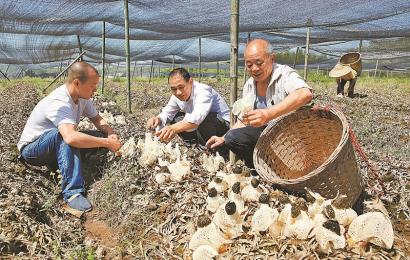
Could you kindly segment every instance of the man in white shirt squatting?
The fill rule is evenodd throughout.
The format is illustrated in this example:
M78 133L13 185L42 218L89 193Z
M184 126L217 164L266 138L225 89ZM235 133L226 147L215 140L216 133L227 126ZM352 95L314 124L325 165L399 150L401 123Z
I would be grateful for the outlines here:
M169 73L168 80L172 95L168 103L162 110L158 116L149 119L147 123L148 128L153 129L157 128L156 135L162 141L167 142L173 139L178 134L187 144L197 144L205 146L206 142L212 136L223 136L229 129L229 108L223 98L211 87L205 84L194 81L191 77L188 71L183 68L176 68Z
M209 139L206 145L211 148L216 148L224 145L236 154L239 158L244 160L246 165L251 168L254 168L253 159L253 151L259 137L264 129L271 120L295 110L308 103L312 100L312 90L296 71L288 66L277 64L275 58L271 44L267 41L263 39L253 39L247 44L244 55L247 71L251 76L244 86L243 91L243 97L251 96L254 101L254 109L244 115L242 121L237 121L235 125L222 137L214 136Z
M64 201L71 207L80 211L88 211L92 209L92 205L84 196L85 189L81 166L80 148L89 148L103 147L115 152L119 150L121 146L119 139L113 130L99 114L94 107L91 99L97 88L99 77L98 71L86 62L76 62L69 68L67 82L53 91L36 105L27 122L17 146L23 160L29 164L39 166L47 165L51 169L59 169L62 175L62 193ZM77 131L77 126L82 115L88 117L99 130L107 134L107 138L94 137Z

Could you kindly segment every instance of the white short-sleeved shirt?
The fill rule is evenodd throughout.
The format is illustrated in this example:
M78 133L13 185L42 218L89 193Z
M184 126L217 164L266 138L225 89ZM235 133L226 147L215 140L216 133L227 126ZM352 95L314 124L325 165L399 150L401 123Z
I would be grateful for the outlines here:
M290 67L286 65L275 64L273 66L273 72L267 89L266 96L266 102L268 108L274 105L279 103L292 92L298 89L303 88L307 88L312 90L301 76L295 70ZM243 97L250 95L256 96L256 86L253 78L251 76L245 84L243 90Z
M85 116L91 119L99 114L94 107L91 99L79 99L77 104L75 104L70 95L66 86L67 85L62 85L53 91L36 105L31 114L27 122L17 145L19 151L25 145L34 141L44 133L52 129L57 128L60 124L67 123L76 125L80 122L81 116Z
M167 105L163 108L161 112L158 116L160 117L162 122L162 126L165 126L167 122L170 122L179 111L186 113L184 119L188 122L200 125L208 114L211 112L215 112L223 118L224 120L229 121L230 117L230 111L228 106L225 101L220 95L220 94L211 87L205 84L194 81L193 83L192 90L190 97L187 101L183 101L179 100L176 96L172 95Z

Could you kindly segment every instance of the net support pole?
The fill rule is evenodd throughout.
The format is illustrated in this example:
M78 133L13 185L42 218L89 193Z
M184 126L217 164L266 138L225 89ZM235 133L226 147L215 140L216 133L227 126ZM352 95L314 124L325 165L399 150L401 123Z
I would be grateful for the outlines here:
M306 38L305 55L304 72L304 77L305 81L307 81L308 63L309 50L310 32L312 24L312 20L310 18L307 23L307 33Z
M149 83L151 83L151 80L153 72L153 66L154 62L152 59L151 64L149 78Z
M358 52L361 53L362 47L362 40L360 40L359 45L359 47Z
M172 55L172 69L175 69L175 55Z
M373 77L376 77L377 72L378 68L379 61L377 58L376 63L376 64Z
M141 64L140 71L140 76L142 79L143 75L143 67Z
M135 60L133 70L131 78L134 78L135 71L136 69L137 63Z
M243 79L244 85L247 79L247 73L246 73L247 71L246 66L246 62L244 58L244 69L243 74L244 72ZM247 45L249 42L251 37L251 33L248 32L247 39Z
M198 82L201 82L202 71L202 67L201 54L202 54L201 51L201 37L199 37L198 40Z
M56 76L56 78L46 87L42 89L43 93L55 82L62 76L60 75L63 75L70 67L86 53L85 51L81 51L83 52L79 54L65 69Z
M230 87L231 85L230 94L230 104L232 108L234 103L237 99L238 67L238 48L239 26L239 0L231 0L231 13L230 36L230 46L231 44L230 53ZM233 164L236 160L234 152L230 152L230 163ZM235 124L235 117L231 111L230 119L230 123L231 127Z
M217 65L217 76L219 76L220 71L219 64L219 60L216 65Z
M105 82L105 46L106 40L105 25L105 21L103 21L102 24L102 77L101 94L105 93L104 92Z
M9 82L10 80L5 73L3 73L0 69L0 74L2 74L4 78L6 78Z
M161 68L159 63L158 68L158 78L162 77L161 76Z
M127 86L127 102L128 112L131 113L131 88L130 67L130 53L129 32L129 21L128 4L128 0L124 0L124 7L125 37L125 42L126 62L126 66Z
M115 79L119 68L119 63L117 63L117 65L116 69L114 73L113 79Z
M294 59L293 64L292 68L293 67L295 70L297 59L298 54L299 50L299 47L297 47Z
M77 33L77 38L79 50L80 53L84 52L83 51L81 43L80 37ZM81 56L80 59L80 61L83 61L83 56Z

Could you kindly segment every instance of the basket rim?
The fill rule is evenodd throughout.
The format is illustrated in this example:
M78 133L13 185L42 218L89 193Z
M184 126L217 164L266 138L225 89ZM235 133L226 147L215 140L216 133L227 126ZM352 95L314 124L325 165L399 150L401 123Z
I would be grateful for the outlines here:
M326 166L332 162L337 159L337 155L344 145L348 140L349 136L349 125L347 119L342 112L332 107L329 109L319 108L318 111L329 111L335 115L341 120L342 124L342 135L339 142L337 146L334 150L324 162L319 166L312 171L303 176L293 179L284 179L276 177L272 178L267 178L262 175L261 176L269 182L273 182L277 184L281 184L285 185L290 184L295 184L303 182L320 173ZM297 113L301 111L312 110L312 106L303 106L303 107L279 117L270 122L266 128L262 131L261 136L271 129L273 127L278 124L287 117L292 114ZM256 171L260 172L259 166L256 162L258 157L257 155L261 141L260 137L255 146L253 154L253 159L255 166ZM277 176L277 175L272 169L271 171Z

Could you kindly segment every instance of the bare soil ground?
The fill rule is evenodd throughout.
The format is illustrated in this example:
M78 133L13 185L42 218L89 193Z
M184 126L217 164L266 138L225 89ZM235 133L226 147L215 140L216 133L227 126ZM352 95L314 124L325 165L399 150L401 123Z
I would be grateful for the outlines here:
M62 209L57 175L52 176L46 168L25 167L15 159L18 153L15 146L31 110L41 97L36 86L20 82L15 82L0 90L1 115L0 158L0 256L5 258L72 259L102 258L109 259L135 258L162 259L180 258L189 259L190 252L186 249L190 234L195 230L196 217L203 211L206 195L206 184L210 178L209 174L202 168L198 160L201 151L193 148L191 158L194 163L192 178L188 181L163 187L158 186L153 179L154 169L140 166L136 160L125 160L117 158L103 150L84 152L87 187L95 209L80 219L71 216ZM340 108L346 115L361 145L384 182L387 192L382 198L388 209L396 231L395 250L378 254L374 251L365 252L362 256L376 258L410 256L409 176L410 170L410 99L409 80L378 80L362 77L356 87L358 95L353 99L335 97L336 86L334 82L318 81L311 83L315 90L315 104L332 104ZM115 115L125 114L128 122L127 126L118 126L117 130L123 139L144 137L145 123L150 116L157 114L162 106L167 102L169 93L165 81L153 83L136 83L133 87L132 99L134 103L132 115L125 113L125 87L119 83L109 83L105 96L97 96L96 103L100 110L106 109ZM307 253L312 258L317 258L309 243L299 245L291 241L278 245L270 245L246 236L229 249L234 258L258 257L267 251L283 250L283 256L297 257ZM366 164L358 158L361 173L367 186L366 192L371 196L379 185L373 176L368 173ZM227 82L214 79L205 79L215 88L229 101L229 86ZM339 252L332 257L358 257L361 255ZM117 105L106 105L109 100L117 101Z

